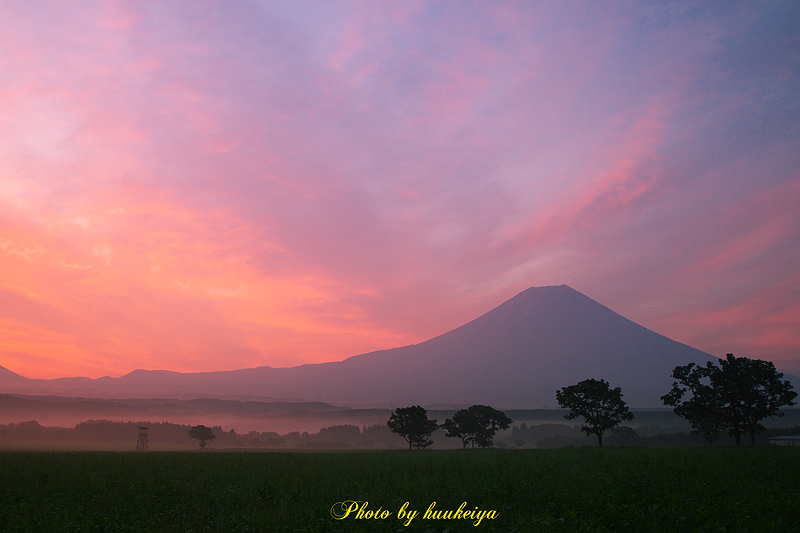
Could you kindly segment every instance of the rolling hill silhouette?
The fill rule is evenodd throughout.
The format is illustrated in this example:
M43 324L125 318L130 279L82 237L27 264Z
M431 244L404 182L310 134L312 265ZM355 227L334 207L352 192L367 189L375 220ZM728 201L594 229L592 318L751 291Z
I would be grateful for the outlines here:
M288 399L323 402L352 406L394 407L413 404L432 406L460 406L480 403L505 408L556 408L555 390L588 378L602 378L621 388L628 404L635 407L664 407L659 397L670 389L672 370L676 365L709 360L712 356L653 332L625 318L566 285L530 288L463 326L419 344L358 355L342 361L285 368L262 367L232 371L189 373L137 370L118 378L62 378L54 380L31 380L4 369L0 373L0 391L8 393L65 395L91 397L235 398Z

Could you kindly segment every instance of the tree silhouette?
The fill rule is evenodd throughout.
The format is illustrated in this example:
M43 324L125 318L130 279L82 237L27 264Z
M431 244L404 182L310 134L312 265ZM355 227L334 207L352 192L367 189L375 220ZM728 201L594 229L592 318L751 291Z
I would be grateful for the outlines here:
M429 437L438 427L437 420L430 420L427 416L427 411L419 405L403 408L399 408L395 411L391 413L390 418L387 424L391 431L398 434L404 438L409 445L409 449L415 448L422 449L431 446L433 442Z
M583 417L585 421L581 430L588 435L597 435L599 448L603 446L603 435L606 431L615 428L622 420L632 420L633 416L622 398L621 387L611 389L609 383L603 380L587 379L575 385L565 387L556 392L556 398L560 406L571 411L565 415L565 419L573 419L579 417Z
M206 446L206 441L212 440L216 438L211 429L203 425L200 425L192 427L187 434L192 438L199 440L199 444L202 449Z
M507 429L513 421L502 412L485 405L474 405L466 409L462 409L456 412L451 419L447 419L442 426L446 432L446 436L460 439L465 450L467 443L471 442L473 449L477 445L484 448L493 446L493 437L499 429Z
M689 421L693 433L701 435L709 444L716 440L720 432L728 426L723 417L723 408L721 394L710 385L710 377L715 368L710 364L706 367L696 366L694 362L683 366L676 366L671 376L677 380L668 394L661 397L665 405L672 406L675 413ZM684 399L686 392L690 393L688 398ZM737 436L737 445L740 438Z
M675 367L672 374L675 381L671 390L661 398L665 405L673 406L675 413L688 420L695 431L709 438L716 431L727 428L737 444L741 444L741 433L749 433L751 445L755 445L755 435L766 428L759 422L765 418L785 415L779 410L784 406L794 406L797 395L788 381L782 380L783 374L777 371L772 362L739 357L728 354L725 359L719 359L719 367L709 361L704 367L693 364Z

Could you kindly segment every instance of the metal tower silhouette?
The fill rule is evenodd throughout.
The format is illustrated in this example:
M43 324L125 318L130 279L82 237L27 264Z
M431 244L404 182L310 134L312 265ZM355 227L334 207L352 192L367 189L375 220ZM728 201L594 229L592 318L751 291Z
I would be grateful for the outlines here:
M148 432L149 428L141 426L139 428L139 432L136 447L136 451L147 451L149 446L148 439Z

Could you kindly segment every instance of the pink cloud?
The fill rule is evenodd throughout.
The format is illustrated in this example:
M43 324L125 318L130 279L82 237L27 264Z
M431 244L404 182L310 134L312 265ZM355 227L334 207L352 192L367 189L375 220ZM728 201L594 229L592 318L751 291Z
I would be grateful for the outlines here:
M720 7L703 8L692 19L666 6L576 10L557 5L448 6L423 3L359 6L268 5L245 2L186 11L180 4L123 3L67 9L14 3L0 23L0 46L13 51L0 59L0 154L0 288L16 303L0 315L1 331L21 333L0 347L10 368L35 377L78 369L90 375L120 374L138 367L205 370L322 361L426 339L467 321L530 285L566 283L658 331L715 351L729 338L751 352L793 357L790 296L796 293L797 161L796 95L797 71L778 51L790 37L775 13L748 6L753 15L737 19ZM745 61L742 50L763 51L764 62ZM46 353L63 353L48 369Z

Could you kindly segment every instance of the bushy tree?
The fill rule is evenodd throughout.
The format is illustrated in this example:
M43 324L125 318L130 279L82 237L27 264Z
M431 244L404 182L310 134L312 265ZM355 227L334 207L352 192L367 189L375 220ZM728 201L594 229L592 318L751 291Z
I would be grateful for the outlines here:
M460 439L464 449L471 441L473 449L476 444L480 447L492 447L493 439L497 431L501 429L507 429L513 421L502 412L485 405L474 405L466 409L462 409L456 412L451 419L447 419L442 426L446 432L446 436Z
M561 407L570 410L564 417L568 419L584 417L584 424L580 429L588 435L595 435L598 440L599 448L603 446L603 434L618 425L624 420L632 420L633 416L622 398L621 387L612 389L607 381L602 380L588 379L574 385L566 387L556 392L556 399Z
M751 444L755 446L755 435L766 428L759 422L767 417L782 416L781 407L794 405L797 395L788 381L782 380L783 374L777 371L772 362L739 357L728 354L725 359L719 359L719 367L709 360L704 367L692 363L674 368L672 375L675 381L671 390L661 398L665 405L673 406L675 413L689 421L695 432L702 434L710 442L717 431L727 428L738 446L743 433L749 433Z
M710 444L718 437L720 431L724 430L727 426L722 416L723 412L720 395L710 385L710 376L714 366L702 367L692 363L682 366L678 366L673 370L672 377L677 380L668 394L661 397L665 405L673 406L675 414L688 420L692 429L692 433L700 435ZM685 397L687 391L689 395Z
M214 440L216 437L211 429L203 425L200 425L192 427L187 434L192 438L199 440L199 444L201 448L205 447L207 443L206 441Z
M422 449L431 446L433 442L429 437L438 427L437 420L430 420L427 416L427 411L419 405L403 408L399 408L392 412L389 421L386 423L391 431L398 434L404 438L409 445L409 449L415 448Z

